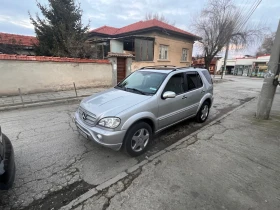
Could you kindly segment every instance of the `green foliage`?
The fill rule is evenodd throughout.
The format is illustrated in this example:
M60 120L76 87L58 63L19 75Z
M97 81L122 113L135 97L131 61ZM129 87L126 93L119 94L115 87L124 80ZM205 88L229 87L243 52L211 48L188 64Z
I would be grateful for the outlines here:
M46 6L38 2L37 1L37 5L41 12L44 17L45 18L41 18L37 13L35 19L30 15L31 21L34 26L36 35L39 42L35 47L35 51L37 55L52 56L68 57L79 58L85 58L90 57L91 53L91 49L90 45L86 42L87 38L87 32L89 28L89 25L83 26L81 19L82 17L82 11L79 4L77 6L74 0L48 0L48 5Z

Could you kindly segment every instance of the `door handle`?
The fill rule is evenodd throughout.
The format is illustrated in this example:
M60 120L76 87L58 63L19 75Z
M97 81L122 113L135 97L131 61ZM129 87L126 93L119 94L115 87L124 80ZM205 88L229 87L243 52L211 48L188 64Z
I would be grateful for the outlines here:
M183 96L182 99L186 99L187 97L188 96Z
M201 93L205 93L205 90L202 90Z

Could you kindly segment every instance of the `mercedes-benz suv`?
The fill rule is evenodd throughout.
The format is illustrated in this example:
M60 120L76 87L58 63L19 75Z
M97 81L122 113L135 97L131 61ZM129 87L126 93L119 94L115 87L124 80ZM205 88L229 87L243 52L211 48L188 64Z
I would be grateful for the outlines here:
M152 66L154 67L145 67L132 73L115 87L88 97L82 100L74 118L75 123L81 135L94 141L101 145L116 150L124 149L130 156L137 156L145 152L154 135L164 129L189 118L195 117L198 122L204 122L207 118L209 114L209 110L213 102L213 86L211 77L207 69Z

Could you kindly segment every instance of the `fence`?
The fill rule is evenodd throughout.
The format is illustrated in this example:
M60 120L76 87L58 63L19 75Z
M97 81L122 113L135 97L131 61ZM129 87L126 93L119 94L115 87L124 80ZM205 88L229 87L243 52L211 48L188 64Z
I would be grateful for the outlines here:
M74 89L73 84L74 81L78 88L101 87L107 87L112 85L112 67L108 60L95 60L85 59L63 58L55 57L33 56L28 56L8 55L0 54L0 96L5 96L18 95L20 90L20 94L22 95L34 93L48 92Z

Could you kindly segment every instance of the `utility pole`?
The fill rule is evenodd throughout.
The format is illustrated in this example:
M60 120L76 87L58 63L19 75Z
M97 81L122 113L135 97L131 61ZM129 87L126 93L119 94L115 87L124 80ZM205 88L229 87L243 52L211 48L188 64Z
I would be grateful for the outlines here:
M272 50L271 56L268 65L268 72L264 79L263 84L259 98L258 102L257 107L256 117L259 119L265 119L265 120L269 119L269 116L273 102L277 86L274 82L276 78L278 78L279 71L280 53L280 20L278 26L278 27L273 45Z
M229 45L229 41L226 46L226 50L225 54L224 63L223 69L221 74L221 78L222 80L225 73L226 69L226 64L228 55Z

